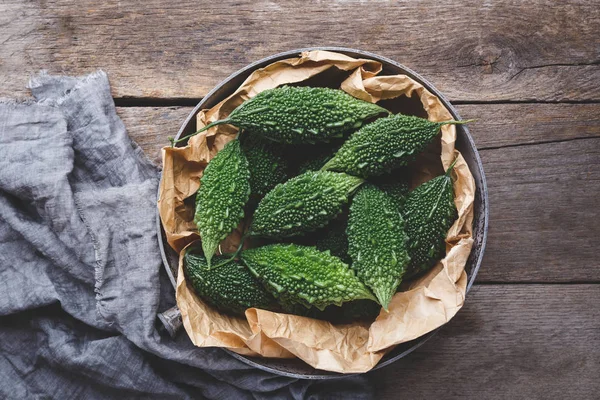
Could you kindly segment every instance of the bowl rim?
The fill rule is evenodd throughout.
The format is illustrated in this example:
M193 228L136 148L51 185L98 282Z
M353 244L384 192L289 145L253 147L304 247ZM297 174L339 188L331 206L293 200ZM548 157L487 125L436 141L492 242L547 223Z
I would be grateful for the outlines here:
M404 72L408 76L423 85L427 90L436 95L456 120L460 120L461 116L447 98L427 80L411 69L389 58L367 51L343 47L319 46L295 49L274 54L253 62L231 74L220 82L199 101L181 125L175 138L179 138L206 102L217 92L232 80L248 72L283 59L298 56L303 52L318 50L337 52L347 55L358 56L371 59L386 64L390 64ZM466 293L470 291L481 265L487 242L489 215L489 205L487 184L482 162L476 146L467 126L461 125L465 138L472 149L480 178L482 196L481 200L483 215L479 253L473 265L467 284ZM318 380L342 378L360 374L356 373L346 374L324 371L320 374L309 375L284 371L258 363L247 357L225 348L221 348L235 358L253 367L282 376L300 379ZM411 353L432 338L445 324L416 339L414 344L402 352L374 366L369 372L387 366ZM176 288L176 281L171 271L162 236L163 228L157 207L156 219L159 245L164 267L174 288Z

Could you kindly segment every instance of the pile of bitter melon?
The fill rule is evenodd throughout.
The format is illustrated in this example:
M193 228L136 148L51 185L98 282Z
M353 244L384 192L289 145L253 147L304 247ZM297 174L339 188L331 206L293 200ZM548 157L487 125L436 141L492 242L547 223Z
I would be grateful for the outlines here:
M346 322L376 315L382 307L386 309L401 282L432 267L445 254L445 236L457 216L450 171L409 191L408 182L397 171L413 161L439 133L441 125L461 123L465 121L432 122L417 117L391 113L378 105L362 101L336 89L287 86L264 91L239 106L225 119L217 121L178 142L217 124L230 124L240 129L238 137L227 144L206 166L196 197L195 222L202 240L201 247L188 247L184 256L184 272L197 294L206 302L225 312L241 315L250 307ZM235 254L215 255L221 242L239 225L244 231L241 245ZM253 247L242 251L243 242L252 241Z

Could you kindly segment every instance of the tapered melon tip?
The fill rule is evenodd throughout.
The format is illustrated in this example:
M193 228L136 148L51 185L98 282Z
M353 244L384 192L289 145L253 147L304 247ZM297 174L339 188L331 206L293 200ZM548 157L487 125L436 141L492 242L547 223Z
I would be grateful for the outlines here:
M329 160L321 167L320 171L329 171L336 168L336 165L335 156Z
M388 312L388 307L394 293L388 290L384 290L378 288L373 290L374 293L378 303L383 307L386 312Z
M446 171L445 174L445 176L450 176L450 174L453 170L458 160L458 156L450 165Z
M212 244L213 243L208 243L208 241L203 241L202 244L202 249L205 257L207 261L207 266L211 268L211 261L214 254L217 246Z
M389 110L377 104L375 104L378 108L379 110L382 114L393 115L393 113Z

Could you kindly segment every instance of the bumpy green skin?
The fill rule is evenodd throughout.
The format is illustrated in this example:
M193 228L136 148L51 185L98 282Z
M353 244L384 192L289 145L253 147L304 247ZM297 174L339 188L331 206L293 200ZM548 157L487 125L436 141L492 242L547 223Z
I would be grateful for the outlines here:
M313 247L294 245L274 244L243 251L241 257L250 270L274 296L283 302L303 305L308 308L313 306L321 310L332 304L339 305L349 301L361 299L375 299L369 291L358 279L352 270L338 258L326 252L321 252Z
M438 260L442 258L445 252L445 239L448 231L457 217L457 212L454 200L453 186L449 174L445 174L422 184L409 193L403 212L406 223L406 232L409 238L409 253L411 260L408 269L407 277L420 273L434 266Z
M373 185L366 185L359 190L354 197L351 205L347 232L349 244L349 253L352 259L352 267L363 282L372 289L381 305L386 309L390 301L401 281L409 261L409 256L407 250L407 237L404 230L404 220L394 200L387 194Z
M287 170L287 163L281 154L280 149L276 148L273 143L262 140L256 135L245 133L242 147L249 165L250 175L251 198L257 200L261 198L278 184L286 181L288 177Z
M261 135L273 141L291 144L324 142L336 138L342 137L353 130L358 129L366 120L389 112L380 106L357 99L340 90L324 88L298 87L291 87L286 86L263 91L234 110L227 119L228 123Z
M196 198L196 210L194 221L197 225L202 241L202 247L209 264L220 242L228 236L244 216L244 207L249 198L250 191L248 163L238 140L233 140L226 145L209 163L204 171Z
M362 179L345 174L326 171L313 172L309 171L277 186L263 198L254 214L253 221L249 231L249 235L276 238L293 236L316 230L324 226L341 212L343 206L348 200L348 196L363 183Z
M274 298L255 278L246 266L237 261L231 261L215 268L209 269L206 258L202 255L187 252L184 257L184 271L186 278L191 284L197 295L206 302L219 310L236 315L243 316L246 309L254 307L267 310L276 311L280 308ZM227 257L215 255L214 259L220 263L225 261Z
M343 144L334 157L322 169L344 172L353 175L363 177L377 176L396 168L407 164L413 160L418 153L422 152L439 132L441 127L444 123L431 122L425 119L401 114L397 114L389 117L379 119L372 123L365 126L355 133Z
M317 249L321 251L330 251L331 254L339 258L346 263L350 263L351 260L348 254L348 240L346 232L347 226L347 220L343 220L335 219L320 231L322 231L316 242Z

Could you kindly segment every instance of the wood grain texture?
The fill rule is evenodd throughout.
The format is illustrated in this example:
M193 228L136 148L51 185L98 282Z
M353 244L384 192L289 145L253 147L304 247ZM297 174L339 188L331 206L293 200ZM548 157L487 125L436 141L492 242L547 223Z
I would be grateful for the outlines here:
M123 121L127 129L129 134L135 142L139 144L149 158L159 166L162 161L161 148L169 144L167 137L176 135L181 125L192 109L192 107L117 107L117 113Z
M456 106L463 119L477 119L469 125L469 129L478 148L483 149L496 147L522 145L574 139L600 137L600 104L521 104L484 104L460 105Z
M600 43L600 8L595 0L572 0L568 2L533 0L525 2L462 0L439 2L433 0L367 3L363 1L331 1L309 2L298 0L275 2L268 0L185 1L167 2L163 0L104 2L89 0L5 0L0 3L0 96L25 93L26 75L45 68L55 73L84 74L101 67L111 75L115 97L198 98L229 74L251 62L278 52L302 47L339 45L372 51L396 60L419 72L453 100L536 100L551 101L600 99L600 68L598 54Z
M600 125L598 121L600 105L539 104L535 105L491 105L460 105L459 110L463 116L481 118L471 126L471 131L480 150L488 183L490 202L490 225L488 243L478 281L509 282L549 282L600 281L600 271L597 250L597 241L600 236L600 212L597 206L600 189ZM191 107L119 107L118 111L131 135L154 161L160 164L160 148L167 144L167 136L175 134L190 111Z
M474 287L467 297L466 303L453 320L425 345L404 359L370 374L378 388L377 399L551 399L597 399L600 392L600 312L597 306L600 301L600 285L485 285Z
M598 240L600 236L600 214L598 198L600 191L600 138L594 138L544 144L483 150L481 154L488 184L490 208L489 238L482 267L478 279L482 281L541 281L545 282L600 281L600 262L598 254Z

